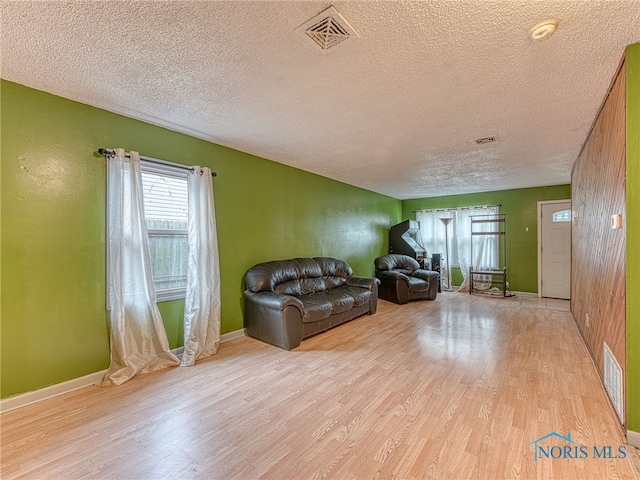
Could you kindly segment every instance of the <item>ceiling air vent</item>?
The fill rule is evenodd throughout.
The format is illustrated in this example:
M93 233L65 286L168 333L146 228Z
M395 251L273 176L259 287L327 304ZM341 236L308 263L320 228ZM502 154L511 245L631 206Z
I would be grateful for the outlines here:
M487 144L496 142L499 140L497 136L495 134L494 136L490 136L479 138L474 140L474 144L475 143L479 145Z
M316 24L306 30L306 34L314 40L321 48L326 49L333 47L342 41L348 39L350 35L333 17L328 16Z
M323 54L329 53L330 49L343 42L358 35L348 23L337 11L332 5L297 28L296 30L305 34L305 37L312 41L316 49L319 47Z

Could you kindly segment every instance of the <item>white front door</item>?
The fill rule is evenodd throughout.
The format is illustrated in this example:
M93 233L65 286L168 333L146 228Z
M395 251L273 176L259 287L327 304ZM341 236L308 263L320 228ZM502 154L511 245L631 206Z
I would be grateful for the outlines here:
M540 265L541 287L541 296L545 297L565 299L570 299L571 257L571 201L562 202L540 202L540 242L539 253L541 257Z

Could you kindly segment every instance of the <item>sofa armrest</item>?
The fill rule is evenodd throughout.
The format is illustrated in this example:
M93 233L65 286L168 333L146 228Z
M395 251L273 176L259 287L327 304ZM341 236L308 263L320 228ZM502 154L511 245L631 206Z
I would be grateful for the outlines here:
M244 294L246 300L254 303L264 308L268 308L278 310L284 310L288 305L297 308L302 315L304 312L304 307L301 301L294 296L274 293L270 291L263 291L255 293L248 290L246 290Z
M287 350L290 350L299 346L303 336L303 324L304 308L302 302L296 297L274 293L269 291L263 291L255 293L245 289L244 295L245 299L244 326L247 335Z
M346 284L349 286L353 286L366 288L371 291L373 290L374 286L380 284L380 280L376 278L372 277L350 276L347 280Z

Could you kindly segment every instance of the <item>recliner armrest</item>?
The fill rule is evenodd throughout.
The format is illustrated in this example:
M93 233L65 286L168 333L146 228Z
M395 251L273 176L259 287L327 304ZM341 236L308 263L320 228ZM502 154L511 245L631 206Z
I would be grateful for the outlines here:
M438 273L437 272L420 269L415 271L414 271L411 276L414 277L419 278L428 282L430 282L432 278L433 279L438 277Z
M386 271L376 271L376 276L380 279L384 279L394 281L400 279L407 281L408 281L408 277L404 274L398 271L392 270L388 270Z
M372 291L374 286L380 284L380 280L376 278L372 277L350 276L347 280L346 284L349 286L353 286L366 288Z

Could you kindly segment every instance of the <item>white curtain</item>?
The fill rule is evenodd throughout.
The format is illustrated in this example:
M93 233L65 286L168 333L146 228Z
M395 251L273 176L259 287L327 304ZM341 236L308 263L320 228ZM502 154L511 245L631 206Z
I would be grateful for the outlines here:
M156 296L151 274L149 258L147 229L145 224L142 182L138 152L130 152L130 158L126 158L124 149L116 149L114 157L108 160L107 174L108 178L108 256L110 323L110 365L102 381L102 385L120 385L138 373L144 373L179 364L177 357L171 353L161 317L156 305Z
M449 217L451 212L434 212L416 211L416 219L420 225L420 233L421 243L427 252L429 257L434 253L438 253L442 255L440 276L446 284L447 274L447 270L449 263L449 259L445 259L446 251L446 229L444 224L439 218ZM449 242L450 256L452 251L451 249L452 245L451 239L452 225L450 224L448 229L450 240Z
M434 253L439 253L445 256L445 225L438 219L441 217L448 216L448 213L438 212L432 212L416 211L416 219L419 223L420 227L420 237L422 246L425 248L429 257Z
M422 243L430 257L431 253L439 253L443 255L441 276L446 280L447 274L445 266L459 266L464 279L458 291L468 291L468 273L472 262L471 255L471 227L470 216L477 215L498 214L498 207L483 207L479 208L468 208L445 211L416 211L416 219L420 224L420 232ZM473 264L476 269L486 269L497 268L498 256L498 248L494 237L481 235L474 237L473 251L474 255ZM452 220L448 228L449 236L449 259L445 259L445 227L440 218L451 216ZM475 277L474 288L491 288L491 276L485 275Z
M185 342L181 365L186 366L194 365L197 359L213 355L217 352L220 340L220 281L218 251L212 181L210 169L197 167L188 175L189 210L188 215L188 274L185 304L184 329Z

